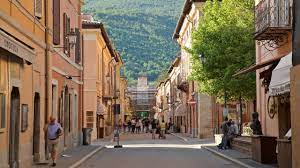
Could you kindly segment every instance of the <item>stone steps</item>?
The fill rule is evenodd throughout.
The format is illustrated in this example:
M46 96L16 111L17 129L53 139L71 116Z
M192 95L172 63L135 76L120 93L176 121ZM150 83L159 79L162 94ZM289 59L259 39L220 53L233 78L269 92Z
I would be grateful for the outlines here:
M231 143L232 143L231 146L232 144L232 149L233 149L248 155L251 156L252 156L252 146L251 137L236 137L238 138L234 138Z

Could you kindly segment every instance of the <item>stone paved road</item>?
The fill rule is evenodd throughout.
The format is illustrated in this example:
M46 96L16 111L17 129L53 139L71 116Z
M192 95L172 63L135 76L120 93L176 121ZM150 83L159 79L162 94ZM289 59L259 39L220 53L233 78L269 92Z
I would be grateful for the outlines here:
M222 159L201 148L201 145L197 144L190 144L179 139L171 135L167 135L167 140L152 140L150 135L145 134L135 135L127 134L121 136L121 142L125 147L121 149L107 148L99 152L84 163L79 168L146 168L238 168L230 162L229 162Z

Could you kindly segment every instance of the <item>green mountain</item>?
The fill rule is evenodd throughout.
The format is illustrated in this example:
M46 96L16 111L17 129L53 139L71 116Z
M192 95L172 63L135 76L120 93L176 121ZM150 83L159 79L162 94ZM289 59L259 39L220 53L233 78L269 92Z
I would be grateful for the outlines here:
M184 0L85 0L84 13L89 13L93 15L95 20L100 21L104 23L115 46L120 53L125 63L125 67L124 72L129 81L132 85L139 74L146 74L150 81L155 81L160 74L170 65L170 61L175 57L179 49L176 43L172 39L172 35L181 12Z

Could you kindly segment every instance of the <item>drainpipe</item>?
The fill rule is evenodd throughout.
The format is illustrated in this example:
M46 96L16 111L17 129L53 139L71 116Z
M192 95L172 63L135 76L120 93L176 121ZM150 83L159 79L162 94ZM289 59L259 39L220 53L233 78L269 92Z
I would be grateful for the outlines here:
M105 73L104 72L104 51L107 47L106 43L105 45L102 49L102 56L101 54L102 58L102 65L101 70L102 68L102 74L101 78L102 82L102 93L104 96L105 91L104 90L105 87L103 86L105 85L104 80Z
M52 91L51 88L51 66L50 48L49 39L49 30L48 13L49 13L48 6L48 0L45 0L44 7L45 11L44 9L45 29L45 41L46 45L45 52L45 114L44 112L45 123L46 125L49 115L50 110L51 112L51 107L49 102L51 97L50 96ZM47 139L45 135L45 143L46 144L47 143ZM45 145L45 149L47 152L47 146Z
M82 62L82 66L83 68L81 72L82 75L81 76L82 81L81 90L81 110L82 108L81 117L81 129L80 129L77 128L80 133L80 130L82 131L84 127L84 66L85 68L84 63L84 40L82 35L80 35L81 41L81 50ZM82 144L81 138L80 140L80 144ZM82 138L83 136L83 131L82 133Z

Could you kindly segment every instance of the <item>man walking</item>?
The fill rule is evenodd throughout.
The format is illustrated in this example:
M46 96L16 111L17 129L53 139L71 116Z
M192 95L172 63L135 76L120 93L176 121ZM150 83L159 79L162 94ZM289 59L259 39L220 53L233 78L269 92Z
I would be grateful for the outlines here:
M156 130L157 128L157 124L155 119L153 119L151 123L152 135L152 139L155 139Z
M50 119L49 123L46 126L44 130L47 136L48 141L47 142L48 150L51 155L52 163L53 161L52 166L54 167L56 166L57 154L59 138L62 134L62 129L60 124L56 122L56 120L55 118L51 116Z

